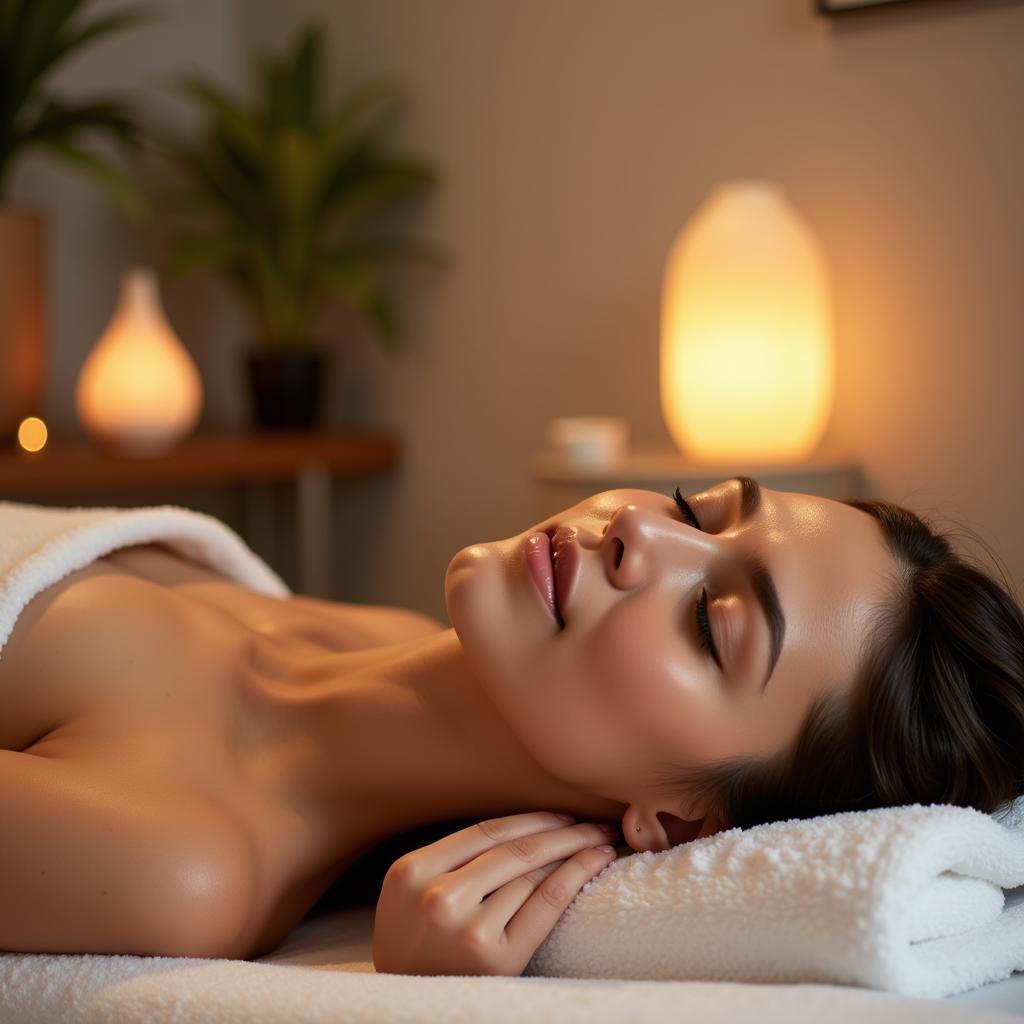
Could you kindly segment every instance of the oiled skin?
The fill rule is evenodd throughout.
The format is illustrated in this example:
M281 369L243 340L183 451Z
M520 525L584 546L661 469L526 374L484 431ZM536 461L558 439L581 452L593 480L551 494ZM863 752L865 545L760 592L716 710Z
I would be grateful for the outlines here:
M271 745L282 703L262 700L265 685L288 685L291 660L318 651L353 651L396 643L445 628L435 620L402 609L341 604L302 597L281 600L258 595L156 544L122 549L70 575L35 597L22 614L0 658L0 951L252 957L275 947L359 852L339 861L336 833L329 837L315 809L307 805L286 760Z

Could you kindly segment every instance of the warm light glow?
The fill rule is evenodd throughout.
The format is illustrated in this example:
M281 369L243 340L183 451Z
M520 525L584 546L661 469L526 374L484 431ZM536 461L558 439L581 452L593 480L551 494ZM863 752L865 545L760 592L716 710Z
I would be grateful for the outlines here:
M22 449L29 452L36 452L42 449L46 444L48 433L44 420L34 416L24 418L19 425L17 433L17 440Z
M124 273L118 306L110 323L82 367L75 392L76 409L81 423L94 437L112 442L130 454L151 455L166 451L192 430L198 419L202 402L202 384L194 362L167 322L162 309L156 275L150 268L138 267Z
M820 442L830 416L834 393L834 347L828 279L820 249L811 231L777 186L769 182L741 181L722 184L712 192L676 238L666 264L662 291L660 387L663 416L673 440L688 459L701 463L773 464L798 461L810 456Z

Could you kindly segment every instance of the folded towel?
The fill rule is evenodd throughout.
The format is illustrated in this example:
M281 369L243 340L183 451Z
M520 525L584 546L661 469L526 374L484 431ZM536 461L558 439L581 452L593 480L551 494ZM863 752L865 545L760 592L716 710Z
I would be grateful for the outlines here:
M292 591L226 524L211 516L181 507L168 505L128 509L108 507L56 508L31 504L0 501L0 655L22 610L34 596L72 572L121 547L157 541L247 587L270 596L287 597Z
M910 996L938 998L974 988L1024 968L1024 903L1005 907L1003 889L1024 885L1024 811L1019 800L1006 815L995 816L953 805L913 805L844 813L729 830L658 853L644 852L614 861L586 885L532 958L525 974L597 978L738 980L752 982L823 982L872 987Z

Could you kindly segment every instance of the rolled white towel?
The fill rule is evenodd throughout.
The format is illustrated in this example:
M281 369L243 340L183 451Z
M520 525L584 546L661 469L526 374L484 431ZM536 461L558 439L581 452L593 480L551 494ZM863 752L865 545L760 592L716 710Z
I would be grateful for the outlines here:
M642 852L615 861L583 888L529 963L526 974L594 978L734 980L754 982L819 982L870 987L918 997L943 997L1003 978L1024 966L1024 905L1005 906L1003 889L1024 885L1024 834L1010 816L1002 820L970 808L914 804L732 829L658 853Z

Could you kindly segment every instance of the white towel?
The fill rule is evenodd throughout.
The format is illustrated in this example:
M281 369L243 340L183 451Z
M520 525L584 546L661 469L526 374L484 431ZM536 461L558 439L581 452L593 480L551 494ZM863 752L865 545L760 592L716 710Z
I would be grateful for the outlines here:
M284 581L225 524L211 516L178 506L167 505L127 509L108 507L56 508L32 504L0 501L0 655L22 610L34 596L72 572L119 548L157 541L247 587L270 596L287 597L291 592Z
M1024 885L1024 833L1019 800L1011 815L990 816L973 809L940 804L874 809L732 829L658 853L643 852L614 861L582 889L528 965L527 974L596 978L741 980L751 982L825 982L878 988L910 996L938 998L974 988L1024 968L1024 902L1006 907L1003 889Z

